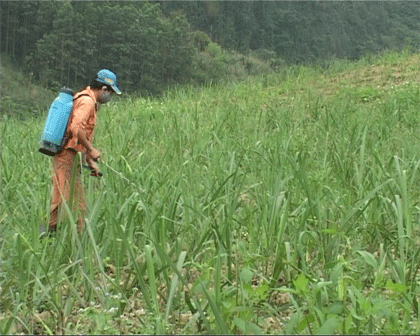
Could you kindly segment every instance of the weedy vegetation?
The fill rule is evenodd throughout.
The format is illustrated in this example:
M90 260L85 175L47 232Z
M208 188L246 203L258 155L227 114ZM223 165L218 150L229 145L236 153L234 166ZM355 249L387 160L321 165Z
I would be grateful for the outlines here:
M95 142L102 151L104 177L98 180L83 174L89 211L83 235L76 234L75 214L70 213L54 238L38 240L38 226L48 218L51 187L51 160L36 151L45 117L19 120L4 116L1 125L2 148L1 153L1 334L407 334L420 334L420 135L419 54L389 52L353 62L336 60L327 67L292 66L272 75L250 77L242 83L210 85L204 88L178 88L159 98L124 98L100 109Z

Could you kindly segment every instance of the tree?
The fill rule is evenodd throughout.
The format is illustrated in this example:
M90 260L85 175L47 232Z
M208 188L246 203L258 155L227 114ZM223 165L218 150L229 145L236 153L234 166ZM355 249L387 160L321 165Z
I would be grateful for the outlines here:
M291 63L310 62L335 56L356 59L368 52L375 52L385 48L402 48L407 43L418 47L420 43L420 8L416 2L359 2L347 1L329 2L269 1L172 1L137 2L123 1L77 1L64 0L60 1L0 1L1 35L1 50L21 64L25 64L27 69L44 83L54 87L65 85L75 87L86 83L86 77L91 77L101 68L107 68L118 73L122 87L125 91L136 90L158 91L163 87L172 83L184 83L193 77L193 60L205 56L204 51L212 41L225 49L232 49L246 54L258 50L267 55L274 51L279 58Z

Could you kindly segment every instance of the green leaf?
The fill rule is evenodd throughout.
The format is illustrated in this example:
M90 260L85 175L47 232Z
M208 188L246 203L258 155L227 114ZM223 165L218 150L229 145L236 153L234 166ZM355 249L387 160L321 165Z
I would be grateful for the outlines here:
M343 302L339 301L332 303L328 308L328 314L333 314L340 315L342 314L344 310L344 306Z
M250 283L252 281L253 277L253 272L247 267L246 267L242 269L240 273L240 278L242 281L246 283Z
M201 288L205 295L213 312L214 315L219 329L222 334L228 334L227 329L220 311L217 306L214 300L210 294L204 286L202 282L201 284Z
M154 307L154 313L157 314L159 313L159 309L158 302L157 293L156 282L154 266L154 262L150 245L145 245L146 258L147 264L147 269L148 273L150 290Z
M314 333L317 335L330 335L334 334L339 324L339 320L336 317L332 317L332 318L327 319L323 325Z
M305 330L305 328L309 327L315 320L315 318L314 314L308 313L310 314L303 315L300 320L298 325L297 325L296 329L299 333Z
M165 315L165 319L167 320L171 309L172 303L175 293L178 283L178 275L175 273L171 281L171 285L168 300L167 307ZM178 261L176 266L179 272L180 272L183 266L186 255L186 251L182 251L179 256Z
M370 252L364 251L356 251L356 253L360 254L365 262L369 265L375 270L377 269L378 265L378 264L375 258Z
M308 286L309 280L302 274L301 273L297 279L293 281L295 288L299 291L305 293L308 291Z
M342 276L343 272L343 268L342 264L337 264L332 270L330 274L330 278L332 282L333 281L334 284L337 284L339 280Z
M269 288L268 284L264 283L265 284L262 284L258 287L257 292L258 297L263 300L264 299L267 297L270 286Z
M243 319L236 317L234 317L234 322L237 327L245 334L263 334L262 330L255 324L251 322L243 320Z
M397 293L405 293L408 289L408 287L400 283L394 283L390 280L387 281L385 288L393 291Z

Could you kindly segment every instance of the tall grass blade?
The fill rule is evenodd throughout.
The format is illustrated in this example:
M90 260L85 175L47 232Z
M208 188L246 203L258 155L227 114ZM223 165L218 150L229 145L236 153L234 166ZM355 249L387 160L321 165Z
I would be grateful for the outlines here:
M178 280L179 278L177 274L174 274L174 275L171 281L171 285L170 287L169 294L167 302L167 306L165 314L165 320L167 320L171 311L173 299L178 285ZM178 272L181 272L182 266L183 268L184 261L186 257L186 252L182 251L179 256L178 261L176 265Z
M213 298L204 286L202 282L201 284L201 289L204 293L209 303L216 320L216 326L217 326L220 333L225 335L229 333L224 322L220 311L216 304L216 303Z
M151 248L150 245L146 245L145 248L147 267L149 283L150 290L153 304L154 313L155 313L157 317L159 314L158 297L156 285L156 280L155 276L154 263L152 256Z

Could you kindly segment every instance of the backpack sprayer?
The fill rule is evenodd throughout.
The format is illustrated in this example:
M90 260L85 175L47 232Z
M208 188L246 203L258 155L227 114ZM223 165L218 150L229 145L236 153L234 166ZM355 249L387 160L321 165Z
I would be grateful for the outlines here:
M59 94L55 99L51 105L48 114L41 136L41 143L38 151L49 156L55 156L62 148L64 144L65 133L67 128L68 120L69 120L73 105L73 100L74 92L70 89L65 87L60 90Z

